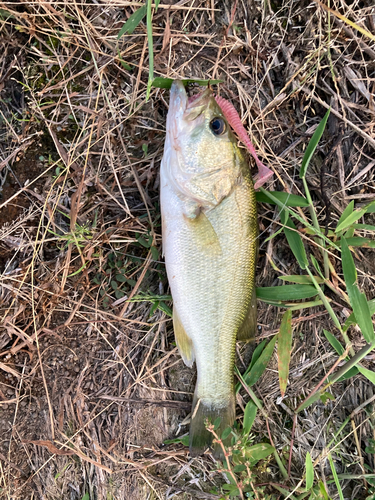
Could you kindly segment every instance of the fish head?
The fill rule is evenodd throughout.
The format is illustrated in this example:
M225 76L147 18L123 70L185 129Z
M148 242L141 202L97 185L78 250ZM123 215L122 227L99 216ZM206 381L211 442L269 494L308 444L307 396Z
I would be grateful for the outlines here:
M194 203L201 208L209 209L214 207L230 194L235 186L240 180L240 171L243 158L229 125L210 88L208 88L197 96L188 97L182 82L177 80L173 82L171 89L169 110L167 120L167 132L162 167L167 178L173 185L181 197L185 197L190 203Z

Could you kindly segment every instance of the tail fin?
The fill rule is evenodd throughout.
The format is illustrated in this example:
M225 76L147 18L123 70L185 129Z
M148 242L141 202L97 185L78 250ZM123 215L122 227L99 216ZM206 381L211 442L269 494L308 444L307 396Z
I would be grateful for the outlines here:
M233 393L229 400L227 405L219 406L199 400L194 394L192 417L190 427L190 455L195 456L203 454L206 449L212 445L213 435L207 429L205 424L206 420L212 423L219 417L221 419L219 427L215 432L220 436L227 427L233 425L235 417L235 394ZM213 449L213 453L216 458L223 460L224 458L222 449L219 444L214 444ZM230 436L224 441L224 445L230 446Z

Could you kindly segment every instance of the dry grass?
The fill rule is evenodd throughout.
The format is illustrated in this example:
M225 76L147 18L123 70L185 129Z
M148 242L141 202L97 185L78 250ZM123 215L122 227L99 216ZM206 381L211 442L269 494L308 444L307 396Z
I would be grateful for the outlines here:
M0 94L0 196L0 294L2 323L0 327L0 498L82 499L87 492L91 499L221 498L210 491L226 481L210 455L192 460L182 445L163 446L163 441L189 431L186 422L193 390L193 371L185 368L173 344L171 322L162 303L154 310L150 301L126 301L142 294L157 297L169 293L163 262L159 261L161 242L158 191L158 173L163 146L168 93L154 88L146 103L149 58L145 21L132 33L116 39L121 28L138 4L121 0L69 1L0 1ZM187 1L163 3L153 17L155 76L224 79L219 91L234 103L252 135L259 154L275 173L271 189L302 193L298 173L305 146L329 105L333 112L310 169L309 182L321 223L333 228L349 200L366 201L375 197L374 155L375 139L375 42L312 2ZM359 500L370 493L360 477L365 465L374 469L374 455L365 451L374 435L375 418L370 401L375 388L359 375L333 387L334 401L309 407L297 419L292 457L292 472L289 486L294 487L302 477L306 452L311 452L319 478L326 484L332 476L325 449L349 415L351 421L338 435L332 452L337 472L352 475L342 482L345 498ZM294 409L332 366L336 358L321 329L332 327L324 309L307 309L293 314L294 338L290 377L286 398L280 398L276 357L254 389L264 404L274 442L282 458L288 460ZM298 274L297 265L282 235L265 244L264 239L278 228L275 212L265 205L260 207L260 250L258 286L276 286L279 274ZM330 6L374 34L374 10L370 0L335 3ZM357 250L361 285L374 297L374 250ZM285 482L272 459L256 470L256 483L266 484L272 499L281 498L271 484ZM274 335L280 323L280 310L259 304L260 339ZM253 430L258 441L269 438L263 416L258 416ZM355 349L362 347L362 338L353 330L351 340ZM240 369L246 365L246 350L239 345ZM248 396L243 392L238 401L239 419ZM349 313L340 302L332 306L343 317ZM333 483L327 485L332 498L339 498ZM336 270L340 281L340 263L333 259ZM373 355L366 362L374 369ZM319 253L311 241L311 252Z

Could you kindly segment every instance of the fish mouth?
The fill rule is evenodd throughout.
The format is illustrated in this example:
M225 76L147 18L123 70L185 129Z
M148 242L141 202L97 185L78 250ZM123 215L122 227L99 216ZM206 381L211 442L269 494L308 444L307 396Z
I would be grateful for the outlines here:
M186 110L188 103L188 97L185 88L181 80L175 80L172 84L170 92L170 96L168 116L177 118L183 115Z
M188 98L188 101L187 110L190 110L199 107L203 106L207 107L208 104L212 97L212 92L208 87L207 89L199 94L194 95Z
M193 121L207 109L211 100L213 99L212 91L208 88L199 94L188 97L183 83L179 80L175 80L172 84L171 88L169 110L169 114L177 119L180 118L187 121Z

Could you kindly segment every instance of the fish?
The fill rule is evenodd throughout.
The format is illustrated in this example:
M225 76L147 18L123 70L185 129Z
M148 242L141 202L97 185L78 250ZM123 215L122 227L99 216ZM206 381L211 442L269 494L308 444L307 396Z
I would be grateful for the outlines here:
M258 222L254 187L248 164L223 112L210 88L189 99L182 81L175 80L171 87L164 149L160 173L160 197L163 251L170 290L173 298L173 326L177 347L184 362L189 368L196 362L197 378L191 413L189 445L192 457L199 455L212 446L213 434L207 428L207 422L221 421L216 432L220 435L224 429L233 425L236 414L235 406L234 371L236 340L253 340L257 326L255 274L258 249ZM216 442L213 447L214 456L221 457L220 448Z

